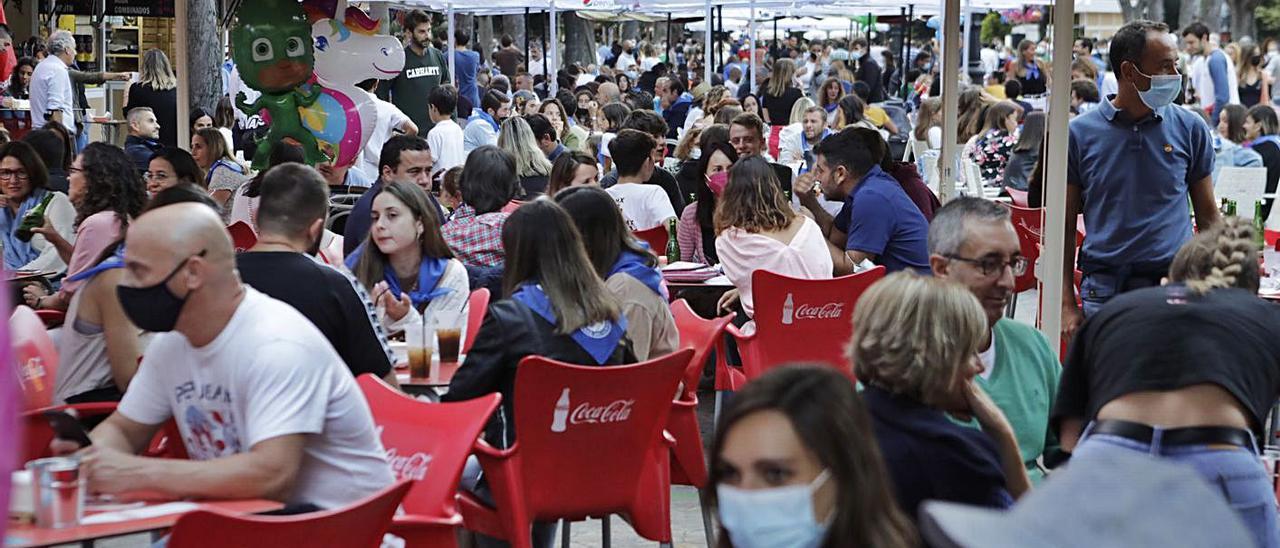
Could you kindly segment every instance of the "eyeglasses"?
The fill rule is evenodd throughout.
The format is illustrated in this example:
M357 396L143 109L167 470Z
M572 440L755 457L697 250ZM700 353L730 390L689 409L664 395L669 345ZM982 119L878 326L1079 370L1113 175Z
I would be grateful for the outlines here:
M152 179L161 181L170 179L171 178L169 174L164 172L152 172L148 171L143 173L143 179L147 181L154 180Z
M19 181L29 181L29 174L24 170L18 170L0 169L0 180L15 179Z
M1005 267L1011 267L1014 276L1022 276L1026 271L1029 262L1024 256L1016 256L1007 261L999 258L991 257L980 259L973 259L952 255L947 255L948 258L972 264L979 268L984 276L990 276L1002 272Z

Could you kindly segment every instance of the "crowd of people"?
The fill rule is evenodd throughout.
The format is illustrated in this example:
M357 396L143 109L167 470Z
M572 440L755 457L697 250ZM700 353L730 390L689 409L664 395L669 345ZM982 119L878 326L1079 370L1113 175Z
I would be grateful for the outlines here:
M354 376L370 373L398 386L388 338L430 317L466 317L471 291L486 287L494 296L469 352L442 399L453 402L499 392L504 398L483 437L498 449L515 444L516 364L531 355L596 366L638 363L681 348L660 264L676 260L717 266L733 285L713 307L748 333L755 328L752 276L758 269L818 281L883 267L888 275L860 297L844 369L783 366L748 384L725 408L708 458L722 537L731 546L945 546L946 527L922 527L929 500L1007 509L1053 481L1057 468L1108 469L1118 453L1138 453L1188 465L1223 496L1194 503L1231 507L1240 520L1205 526L1244 528L1259 546L1280 547L1273 480L1260 459L1270 409L1280 391L1280 345L1274 307L1259 299L1258 245L1248 221L1220 214L1213 190L1217 167L1266 167L1269 193L1280 176L1280 123L1270 102L1275 44L1221 48L1198 23L1175 35L1162 23L1131 21L1108 40L1106 57L1086 38L1075 45L1067 180L1067 219L1084 214L1085 243L1067 242L1065 280L1081 269L1080 288L1064 288L1064 333L1073 340L1062 362L1035 328L1006 316L1017 278L1033 269L1007 207L976 195L939 203L934 177L943 131L935 46L923 45L900 67L890 51L865 39L806 42L794 37L754 52L735 42L708 82L701 66L712 59L688 40L670 52L628 40L600 49L596 64L546 68L536 48L527 60L508 36L495 51L457 30L453 52L442 51L425 11L404 15L406 70L394 79L361 83L379 105L375 136L354 163L307 165L300 146L274 142L266 170L254 173L243 162L255 131L228 106L192 114L190 143L173 143L172 68L161 52L148 52L130 95L126 146L79 144L67 36L54 32L43 60L19 65L8 94L30 94L37 131L0 147L0 232L6 269L58 273L53 284L26 284L20 297L31 308L65 311L55 391L58 403L120 401L119 409L95 429L84 459L94 491L156 490L182 497L273 498L297 511L341 507L393 481ZM1028 192L1032 207L1041 205L1049 65L1044 46L1025 39L1013 48L983 48L983 82L961 86L958 143L987 186ZM168 418L177 418L191 461L136 456ZM257 243L237 253L226 226L252 229ZM668 229L667 249L654 249L636 233ZM34 207L46 218L25 240L19 226ZM533 532L539 546L550 545L555 524L539 523ZM486 494L485 479L469 468L464 488Z

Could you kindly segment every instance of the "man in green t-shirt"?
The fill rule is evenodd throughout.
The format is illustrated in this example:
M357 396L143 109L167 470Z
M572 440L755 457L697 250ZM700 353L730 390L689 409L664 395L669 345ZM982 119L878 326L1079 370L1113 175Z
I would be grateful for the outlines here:
M405 59L404 70L386 86L381 87L385 91L383 99L391 102L409 117L419 129L419 133L426 135L434 125L428 112L428 95L439 85L450 81L448 62L444 54L433 46L431 40L431 18L424 10L413 10L404 15L405 43Z
M991 331L980 355L985 370L975 379L1004 413L1014 429L1027 470L1033 481L1039 481L1043 475L1037 459L1058 450L1058 442L1048 429L1049 416L1058 387L1062 369L1044 337L1032 327L1002 316L1005 308L1014 295L1015 278L1030 267L1020 251L1019 240L1007 210L997 203L977 198L960 198L950 202L936 212L929 229L928 244L931 268L935 276L966 285L978 299L987 315Z

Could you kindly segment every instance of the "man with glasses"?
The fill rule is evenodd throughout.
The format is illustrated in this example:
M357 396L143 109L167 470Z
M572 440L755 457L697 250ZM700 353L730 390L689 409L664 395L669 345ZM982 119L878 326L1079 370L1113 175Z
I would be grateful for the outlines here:
M1003 316L1006 306L1014 297L1015 278L1027 272L1028 261L1021 253L1018 237L1006 209L994 202L972 197L954 199L937 211L928 231L929 262L934 276L948 279L968 287L981 304L987 316L989 328L987 340L980 354L983 369L975 380L988 393L1008 419L1013 429L1029 476L1036 482L1044 476L1037 460L1043 455L1055 453L1059 444L1048 428L1048 421L1062 370L1044 337L1032 327Z

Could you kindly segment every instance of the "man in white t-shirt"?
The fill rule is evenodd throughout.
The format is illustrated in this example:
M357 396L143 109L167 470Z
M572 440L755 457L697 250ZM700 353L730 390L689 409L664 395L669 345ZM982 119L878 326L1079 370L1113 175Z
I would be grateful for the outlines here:
M91 489L96 492L157 491L178 498L266 498L304 507L337 508L373 494L394 481L367 404L352 375L324 335L294 308L243 285L236 271L233 247L219 216L205 205L186 203L160 208L139 217L129 229L123 279L118 292L123 309L136 326L156 334L117 411L91 432L92 446L81 453ZM168 419L176 419L190 460L157 459L137 456Z
M393 136L397 130L407 135L417 135L419 128L402 110L393 104L377 97L375 93L377 89L379 80L370 79L357 84L367 92L376 105L377 113L377 120L373 131L365 145L356 164L368 180L377 180L380 174L378 164L382 147Z
M641 131L633 129L622 129L610 143L611 156L618 173L618 183L606 189L618 205L630 231L644 230L665 224L675 216L675 212L664 190L660 186L644 184L652 175L655 167L649 156L657 145L653 137Z
M428 132L427 140L434 162L431 174L433 181L440 174L465 163L466 155L463 149L464 131L452 118L457 107L458 97L457 89L449 84L443 84L434 88L428 97L429 114L435 126Z

